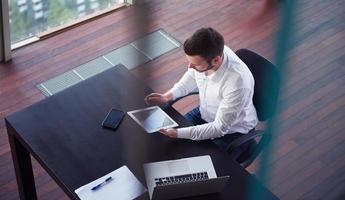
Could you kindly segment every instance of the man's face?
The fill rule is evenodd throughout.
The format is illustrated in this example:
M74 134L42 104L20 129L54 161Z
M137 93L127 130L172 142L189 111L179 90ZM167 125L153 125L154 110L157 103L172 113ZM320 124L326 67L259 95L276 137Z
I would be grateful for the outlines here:
M207 61L206 59L198 55L192 56L186 55L187 59L189 63L188 68L190 68L194 69L199 72L204 72L211 69L213 67Z

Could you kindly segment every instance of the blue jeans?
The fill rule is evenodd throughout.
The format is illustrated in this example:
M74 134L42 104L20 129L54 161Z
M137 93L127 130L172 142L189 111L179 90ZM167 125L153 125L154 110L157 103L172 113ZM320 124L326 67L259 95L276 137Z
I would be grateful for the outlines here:
M201 114L199 108L199 106L193 109L193 110L189 112L185 115L184 116L187 120L191 122L195 125L199 125L207 123L206 121L201 118Z
M233 141L238 138L244 135L245 134L239 133L234 133L230 134L227 134L222 137L213 139L212 141L218 146L221 150L226 151L227 146ZM201 118L201 115L200 111L199 106L190 111L185 115L184 116L187 120L191 122L195 125L199 125L207 123L206 121ZM246 151L249 146L249 143L246 143L242 145L241 144L240 148L235 149L234 151L230 153L230 156L234 158L235 158L239 157L242 153Z

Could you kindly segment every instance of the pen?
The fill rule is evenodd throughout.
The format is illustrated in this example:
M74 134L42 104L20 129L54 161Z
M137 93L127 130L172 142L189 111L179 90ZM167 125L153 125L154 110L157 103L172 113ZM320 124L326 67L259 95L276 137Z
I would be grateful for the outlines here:
M107 177L109 178L105 179L106 180L97 185L91 188L92 191L94 191L98 189L106 184L112 180L112 177Z

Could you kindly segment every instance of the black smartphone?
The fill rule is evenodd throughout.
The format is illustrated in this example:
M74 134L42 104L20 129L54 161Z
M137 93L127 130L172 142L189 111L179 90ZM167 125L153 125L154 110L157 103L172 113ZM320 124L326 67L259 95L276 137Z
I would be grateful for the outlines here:
M115 130L119 125L121 121L125 115L126 114L122 111L114 108L112 108L109 112L105 118L102 123L102 127L107 128L109 128Z

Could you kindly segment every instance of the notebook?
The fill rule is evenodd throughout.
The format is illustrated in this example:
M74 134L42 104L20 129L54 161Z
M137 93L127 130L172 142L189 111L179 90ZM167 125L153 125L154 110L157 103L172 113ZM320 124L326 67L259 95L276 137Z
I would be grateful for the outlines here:
M133 199L138 197L147 191L147 190L139 180L135 176L129 169L127 166L122 166L116 170L99 178L98 179L87 184L75 190L75 192L81 200L111 200L115 199L120 200L124 200Z

